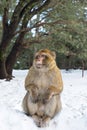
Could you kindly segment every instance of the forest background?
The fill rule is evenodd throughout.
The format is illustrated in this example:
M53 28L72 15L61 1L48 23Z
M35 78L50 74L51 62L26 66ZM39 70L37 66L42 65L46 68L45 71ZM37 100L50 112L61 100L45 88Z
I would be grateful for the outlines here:
M12 75L13 69L29 69L32 64L33 57L36 51L43 48L47 48L53 51L55 51L57 56L56 59L58 66L62 69L87 69L87 0L68 0L70 1L64 0L12 0L0 0L0 79L8 78L11 79Z

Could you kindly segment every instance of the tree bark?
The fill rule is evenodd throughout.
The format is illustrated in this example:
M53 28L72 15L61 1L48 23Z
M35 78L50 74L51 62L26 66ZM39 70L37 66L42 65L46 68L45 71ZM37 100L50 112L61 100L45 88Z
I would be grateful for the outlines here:
M15 46L18 44L16 43L8 56L6 62L6 69L9 76L12 77L12 72L14 67L14 63L15 64L18 57L20 53L19 49L21 48L19 46Z
M66 58L66 70L68 71L70 68L70 55L67 55Z
M85 69L84 61L82 59L82 77L84 77L84 67Z
M6 62L6 66L7 74L8 72L9 76L12 76L12 71L14 67L14 63L15 64L17 59L22 51L23 47L22 42L23 44L24 37L26 33L27 32L21 32L18 36L12 49L11 50L11 51L7 58ZM22 25L21 29L26 28L28 23L28 18L26 21L26 14L22 22Z
M0 79L2 79L6 78L8 74L7 73L5 65L5 59L1 60L0 58Z
M7 73L10 75L8 76L12 76L12 72L17 59L22 51L23 47L22 49L22 44L24 35L20 35L20 37L18 38L11 51L7 58L6 63L6 67Z

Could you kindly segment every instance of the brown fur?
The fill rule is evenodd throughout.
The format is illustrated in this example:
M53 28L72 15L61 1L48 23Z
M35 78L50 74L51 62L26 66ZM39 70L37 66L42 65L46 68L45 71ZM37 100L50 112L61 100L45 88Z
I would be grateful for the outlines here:
M61 110L61 106L60 93L62 92L63 88L63 84L60 70L59 69L56 64L55 59L56 56L55 53L50 51L51 50L45 49L44 50L40 50L40 51L36 53L35 57L37 56L42 57L40 56L45 55L46 58L39 58L39 60L43 60L38 62L42 63L39 65L37 65L38 61L38 58L34 58L33 65L30 69L27 76L26 75L25 84L25 88L27 91L27 92L23 100L23 108L26 113L33 117L34 120L37 125L37 126L42 127L47 125L51 118L52 118ZM41 68L39 68L35 67L38 66Z

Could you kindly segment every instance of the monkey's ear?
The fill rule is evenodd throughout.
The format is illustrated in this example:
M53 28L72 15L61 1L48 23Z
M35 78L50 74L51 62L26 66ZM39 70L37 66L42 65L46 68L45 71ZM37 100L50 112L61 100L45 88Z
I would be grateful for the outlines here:
M56 59L56 53L53 51L51 52L54 59Z

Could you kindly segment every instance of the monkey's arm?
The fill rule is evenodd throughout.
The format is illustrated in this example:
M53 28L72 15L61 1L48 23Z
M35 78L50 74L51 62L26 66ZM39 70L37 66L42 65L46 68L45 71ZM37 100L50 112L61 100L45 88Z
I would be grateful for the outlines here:
M30 90L33 85L34 85L32 81L34 77L33 74L33 69L32 66L29 70L27 75L25 79L25 88L28 92Z
M28 86L26 86L26 90L29 92L30 98L33 103L37 102L38 94L38 89L36 85L32 84L28 84Z
M48 88L48 93L52 96L60 94L62 91L62 87L58 88L57 88L53 86L52 86Z
M62 91L63 89L63 82L61 73L58 67L57 76L58 77L57 80L58 80L57 85L58 85L57 88L57 92L59 95Z
M54 96L58 95L62 92L63 88L63 82L60 70L58 68L54 71L55 73L54 77L52 77L53 79L52 83L53 85L48 87L47 91L46 92L44 98L45 96L44 101L48 102L46 101L48 101Z
M60 94L62 90L62 87L60 88L59 89L53 86L50 86L47 90L47 91L44 96L43 101L43 103L45 103L49 102L52 97Z

